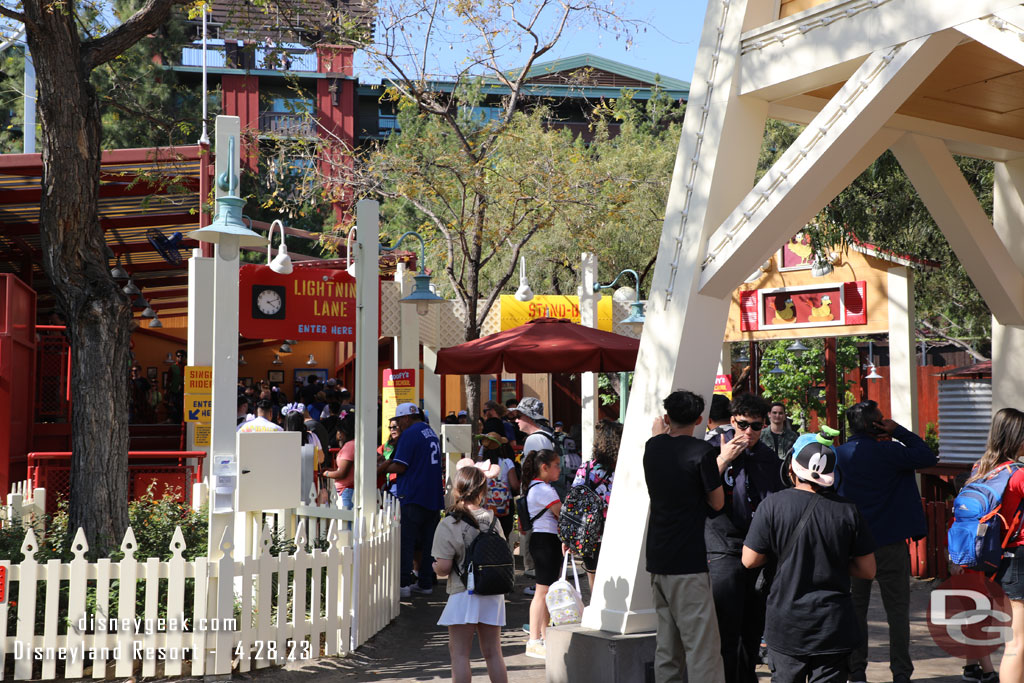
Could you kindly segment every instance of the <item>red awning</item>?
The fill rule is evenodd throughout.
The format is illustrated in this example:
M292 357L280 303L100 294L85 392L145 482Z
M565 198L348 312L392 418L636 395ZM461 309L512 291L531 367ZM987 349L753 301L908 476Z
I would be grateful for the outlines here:
M634 369L639 347L639 340L573 323L565 319L539 318L512 329L440 350L435 371L439 374L495 374L503 371L521 373L611 372L630 371Z

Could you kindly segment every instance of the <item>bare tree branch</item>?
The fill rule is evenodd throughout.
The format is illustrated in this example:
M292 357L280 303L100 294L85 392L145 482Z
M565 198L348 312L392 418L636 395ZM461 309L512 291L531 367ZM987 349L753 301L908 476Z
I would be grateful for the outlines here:
M184 0L147 0L146 4L137 11L128 19L113 30L98 38L84 42L81 47L84 65L90 70L115 58L131 47L143 37L156 29L167 21L175 4L180 4Z

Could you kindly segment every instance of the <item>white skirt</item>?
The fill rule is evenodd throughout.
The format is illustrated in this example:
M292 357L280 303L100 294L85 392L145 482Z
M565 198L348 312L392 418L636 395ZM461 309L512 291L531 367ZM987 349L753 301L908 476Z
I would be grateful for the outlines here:
M438 622L439 626L445 626L471 624L485 624L501 626L505 626L505 601L503 595L484 595L470 594L467 590L449 595L446 605Z

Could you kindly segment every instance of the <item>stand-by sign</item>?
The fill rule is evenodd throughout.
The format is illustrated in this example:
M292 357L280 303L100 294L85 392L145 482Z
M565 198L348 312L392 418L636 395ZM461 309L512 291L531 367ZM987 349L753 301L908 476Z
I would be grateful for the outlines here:
M300 268L287 275L275 273L269 267L251 264L240 267L239 284L239 330L242 336L252 339L283 339L337 341L354 341L356 280L343 270Z

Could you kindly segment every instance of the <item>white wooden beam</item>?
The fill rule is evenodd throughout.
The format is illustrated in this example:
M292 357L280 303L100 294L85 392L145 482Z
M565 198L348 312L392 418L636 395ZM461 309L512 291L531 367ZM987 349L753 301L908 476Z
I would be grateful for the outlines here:
M993 227L1017 268L1024 273L1024 240L1019 239L1024 232L1024 160L994 164L993 203Z
M675 388L684 387L710 398L730 303L728 296L715 299L698 294L696 284L708 232L722 220L752 184L764 128L767 104L753 98L738 98L737 87L740 30L750 4L755 12L762 9L763 1L723 0L709 3L670 189L661 239L650 292L633 385L622 436L616 478L604 532L604 545L616 551L601 554L591 603L584 612L583 626L622 634L656 629L649 575L645 571L645 531L649 502L641 459L654 417L664 413L660 402Z
M893 146L893 151L935 221L943 232L965 270L983 297L995 317L1005 325L1024 325L1024 278L942 140L908 133Z
M723 298L776 248L821 208L822 195L830 190L838 176L863 149L865 140L872 140L893 113L954 47L960 35L954 31L947 31L873 54L836 94L712 235L700 282L700 293Z
M916 317L913 287L913 271L905 265L889 269L887 276L889 331L890 385L890 417L911 431L918 432Z
M966 36L1004 56L1024 66L1024 16L1021 6L1000 11L990 16L976 19L954 27Z
M916 132L926 136L940 138L946 141L950 151L955 154L997 161L1007 161L1024 157L1024 138L1018 138L926 119L895 113L886 123L884 127L906 132ZM769 116L775 119L808 125L826 103L825 99L804 95L773 103L769 109Z
M870 4L859 0L831 2L793 16L777 21L744 34L740 93L774 101L843 80L854 71L866 56L887 47L911 41L1017 5L1011 0L891 0L874 3L874 9L864 9ZM855 12L848 16L847 9Z

